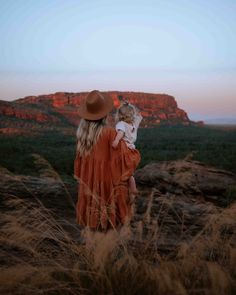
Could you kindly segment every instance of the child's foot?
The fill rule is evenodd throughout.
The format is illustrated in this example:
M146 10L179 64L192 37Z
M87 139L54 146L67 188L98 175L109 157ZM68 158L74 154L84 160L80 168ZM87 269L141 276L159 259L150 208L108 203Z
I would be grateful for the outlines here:
M136 195L135 195L131 193L129 195L129 204L132 205L134 203Z
M138 192L140 191L136 190L135 191L131 190L133 191L129 190L129 201L130 199L129 203L132 205L135 201L136 196L140 193Z

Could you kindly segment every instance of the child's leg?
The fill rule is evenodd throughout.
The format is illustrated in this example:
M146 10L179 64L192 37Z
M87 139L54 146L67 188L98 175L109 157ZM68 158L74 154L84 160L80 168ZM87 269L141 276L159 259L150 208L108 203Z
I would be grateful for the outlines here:
M131 209L132 213L133 216L134 212L133 203L134 203L137 193L138 195L138 191L137 189L135 180L133 176L132 175L129 179L129 194L130 204L132 205Z
M130 192L136 194L134 193L138 193L138 191L136 185L135 179L132 175L129 180L129 186Z

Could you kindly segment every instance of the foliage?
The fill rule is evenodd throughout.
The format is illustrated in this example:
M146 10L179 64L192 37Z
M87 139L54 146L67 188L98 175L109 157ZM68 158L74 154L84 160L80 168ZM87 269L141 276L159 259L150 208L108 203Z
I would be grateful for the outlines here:
M148 129L140 129L138 135L137 148L141 151L142 159L141 166L145 165L151 162L167 160L173 160L185 158L189 153L194 151L192 159L220 168L228 170L236 173L236 130L227 130L215 129L208 127L201 127L193 126L189 127L179 126L163 126L163 127Z
M191 152L194 151L192 159L200 161L213 166L231 171L236 173L236 130L227 130L215 129L207 127L199 127L193 126L189 127L179 126L162 126L158 128L139 129L136 145L140 152L142 159L139 168L151 162L184 158ZM55 170L64 177L72 177L73 173L73 161L75 156L76 142L75 136L67 135L54 131L49 132L45 132L37 136L16 136L0 135L0 165L7 168L14 173L19 174L26 174L37 175L37 171L35 168L31 154L40 154L50 162Z
M51 163L54 169L63 175L73 175L73 160L75 156L75 138L56 132L46 132L39 136L25 137L27 136L11 136L1 135L0 148L1 157L0 160L0 166L6 167L8 169L12 172L18 174L39 175L35 167L33 159L32 154L40 154L47 160Z

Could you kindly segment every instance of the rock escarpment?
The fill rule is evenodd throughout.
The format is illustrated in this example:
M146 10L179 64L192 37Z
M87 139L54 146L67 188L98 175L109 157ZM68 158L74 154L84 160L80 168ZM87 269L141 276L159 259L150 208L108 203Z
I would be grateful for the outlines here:
M0 101L0 114L5 116L14 117L19 119L23 119L34 120L38 122L45 122L50 121L56 124L59 120L56 116L52 116L54 115L48 113L47 110L39 109L26 104L18 105L20 104L3 101Z
M118 107L120 103L119 100L119 95L126 99L131 103L136 105L141 111L144 118L143 124L147 127L153 125L157 125L162 122L170 124L175 124L180 123L184 125L189 125L191 121L190 121L186 112L178 108L177 103L174 97L166 94L155 94L132 92L125 92L112 91L108 92L102 92L105 94L110 95L113 99L115 106ZM76 109L73 107L78 107L81 102L86 96L89 93L85 92L77 93L71 93L59 92L54 94L39 96L34 96L26 97L17 101L19 103L41 103L46 104L52 106L67 117L74 122L78 117L75 111Z
M34 96L29 96L16 100L12 102L0 101L0 109L1 127L11 127L4 125L4 118L14 118L22 120L30 120L41 124L45 123L49 123L52 125L68 125L77 126L79 121L77 110L77 108L81 102L86 96L87 92L74 93L64 92L58 92L53 94ZM121 96L139 108L144 118L141 124L141 127L151 127L161 125L176 125L178 124L186 126L193 125L202 125L202 122L194 122L189 119L187 113L178 107L177 103L174 97L166 94L154 94L135 92L126 92L110 91L108 92L103 92L105 95L109 95L113 98L115 107L120 105L119 97Z

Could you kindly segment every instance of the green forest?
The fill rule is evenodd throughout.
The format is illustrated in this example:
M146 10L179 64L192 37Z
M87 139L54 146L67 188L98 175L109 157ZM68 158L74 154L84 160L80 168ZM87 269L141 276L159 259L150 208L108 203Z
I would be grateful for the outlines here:
M182 159L193 152L192 159L206 163L208 165L227 170L236 173L236 129L212 128L207 126L203 127L192 126L188 127L180 126L162 126L157 128L143 129L139 129L136 145L141 154L142 159L139 168L149 163L158 161ZM76 141L75 137L63 134L59 132L51 131L46 132L39 136L18 136L0 135L0 166L5 167L13 173L31 175L38 175L33 159L31 154L35 153L43 156L64 179L71 179L73 176L73 162L75 155L76 146Z

